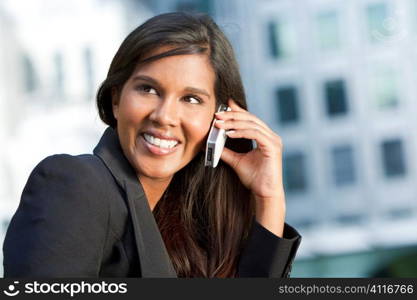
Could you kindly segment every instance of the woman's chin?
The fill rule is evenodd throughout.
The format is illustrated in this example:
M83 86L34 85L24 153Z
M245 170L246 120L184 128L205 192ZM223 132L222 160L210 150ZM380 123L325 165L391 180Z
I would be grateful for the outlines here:
M173 176L176 173L170 172L147 172L143 174L140 175L145 176L156 181L163 181L170 180Z
M160 165L156 165L154 166L150 166L142 167L138 168L138 172L139 176L144 176L151 179L161 181L170 180L176 172L177 170L171 167L165 167Z

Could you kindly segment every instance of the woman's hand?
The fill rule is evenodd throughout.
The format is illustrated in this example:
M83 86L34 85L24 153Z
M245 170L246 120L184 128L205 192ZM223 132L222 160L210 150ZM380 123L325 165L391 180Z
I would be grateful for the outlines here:
M250 190L256 199L256 218L260 223L272 232L279 236L282 236L285 216L285 199L282 178L282 150L283 148L281 138L270 129L267 125L254 115L239 107L234 101L230 99L229 106L232 110L228 112L216 113L216 119L225 121L223 122L216 122L216 127L226 129L228 138L242 138L255 140L258 147L247 153L237 153L225 147L220 158L234 169L244 186Z

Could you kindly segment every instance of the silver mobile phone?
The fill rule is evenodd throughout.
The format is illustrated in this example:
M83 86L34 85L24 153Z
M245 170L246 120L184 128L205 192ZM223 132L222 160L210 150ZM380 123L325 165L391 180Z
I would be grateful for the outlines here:
M205 166L210 166L214 168L217 166L220 159L221 154L223 151L227 136L224 129L220 129L214 126L217 119L214 119L209 133L206 146L205 159ZM223 104L221 104L218 109L218 111L231 111L231 108Z

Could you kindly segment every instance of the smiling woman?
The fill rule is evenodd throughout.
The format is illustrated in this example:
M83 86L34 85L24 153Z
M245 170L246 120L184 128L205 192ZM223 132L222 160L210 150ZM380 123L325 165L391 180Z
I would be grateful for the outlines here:
M285 198L282 180L282 145L280 137L257 117L247 111L245 96L237 64L231 45L216 24L207 15L192 15L181 13L170 13L153 17L128 35L113 58L107 77L97 93L97 105L101 119L109 125L93 153L75 156L57 155L46 158L32 171L22 195L21 202L9 226L4 245L4 277L284 277L289 276L293 260L301 239L297 231L285 223ZM224 129L229 137L217 168L204 167L204 151L208 133L214 118L217 127ZM215 112L220 104L227 104L232 110L220 113ZM253 139L258 147L252 148Z

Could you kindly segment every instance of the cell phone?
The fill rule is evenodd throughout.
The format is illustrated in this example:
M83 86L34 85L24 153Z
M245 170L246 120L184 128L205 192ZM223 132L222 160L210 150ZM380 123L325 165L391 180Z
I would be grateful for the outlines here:
M224 148L227 137L224 129L220 129L214 126L217 120L218 119L214 119L212 123L210 131L208 137L206 146L205 159L205 166L209 166L214 168L217 167L219 161ZM231 111L231 108L223 104L221 104L216 112L225 111Z

